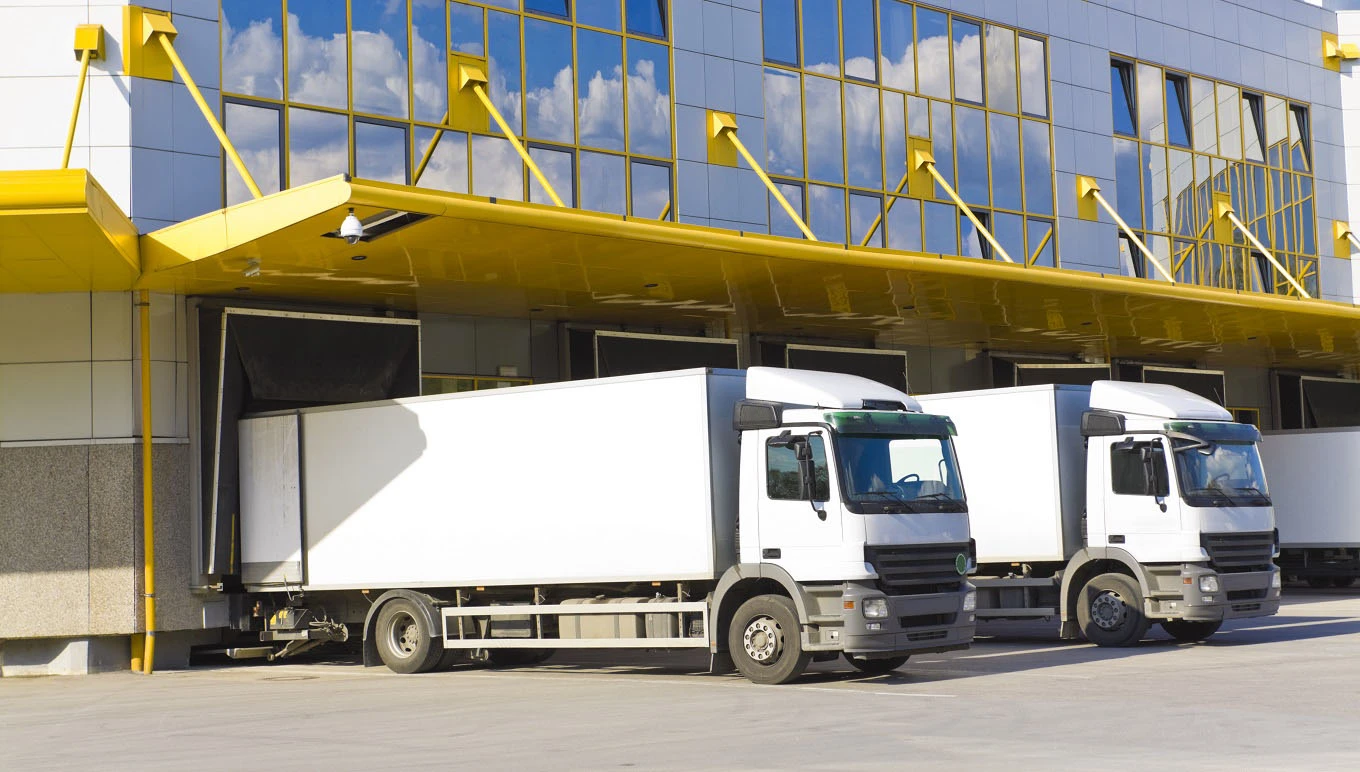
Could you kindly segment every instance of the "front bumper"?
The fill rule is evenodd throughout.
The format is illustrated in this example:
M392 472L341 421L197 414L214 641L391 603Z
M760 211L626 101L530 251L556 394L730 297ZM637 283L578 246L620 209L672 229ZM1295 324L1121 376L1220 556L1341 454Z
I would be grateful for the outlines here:
M1149 600L1149 615L1158 618L1182 619L1188 621L1218 621L1275 615L1280 607L1280 589L1274 585L1279 569L1232 573L1218 573L1202 565L1187 564L1182 566L1178 574L1181 590L1179 598L1163 596ZM1201 592L1199 582L1200 576L1217 575L1219 588L1214 592Z
M974 611L963 611L965 597L975 589L965 581L957 592L887 597L889 613L884 619L865 619L862 612L862 600L867 597L883 597L881 592L856 585L847 586L843 599L854 602L855 609L844 611L844 623L840 633L841 650L848 653L873 657L946 651L967 648L971 643L976 625Z

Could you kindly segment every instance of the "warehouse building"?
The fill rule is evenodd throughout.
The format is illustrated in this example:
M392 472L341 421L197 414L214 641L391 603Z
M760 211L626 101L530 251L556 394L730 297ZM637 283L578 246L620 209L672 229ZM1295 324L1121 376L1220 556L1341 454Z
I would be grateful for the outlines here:
M1360 14L1305 0L356 0L142 0L143 5L73 0L0 6L0 101L0 347L0 675L147 667L145 631L156 631L155 666L177 666L241 614L235 418L263 410L689 367L791 366L859 373L916 392L1113 378L1181 385L1268 429L1360 424L1360 332L1353 223L1360 223L1360 157L1345 139L1360 132Z

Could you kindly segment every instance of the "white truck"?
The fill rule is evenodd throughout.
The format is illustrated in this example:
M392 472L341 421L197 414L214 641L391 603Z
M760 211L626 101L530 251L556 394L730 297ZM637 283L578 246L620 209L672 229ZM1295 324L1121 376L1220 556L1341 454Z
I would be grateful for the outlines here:
M811 660L844 656L859 670L886 673L915 653L965 648L974 632L969 525L947 418L927 414L905 393L856 376L753 367L748 371L700 369L280 412L241 420L242 582L253 606L249 624L265 644L239 652L275 658L361 631L366 665L381 663L401 673L423 672L470 656L495 663L528 664L564 648L709 649L715 668L731 663L752 682L784 683L800 675Z
M1280 536L1279 565L1287 580L1303 580L1313 587L1351 587L1360 575L1360 463L1360 427L1266 432L1261 445L1262 462L1268 473Z
M958 426L958 460L969 476L970 525L977 545L978 620L1059 618L1062 638L1083 637L1101 646L1134 646L1156 620L1178 641L1200 641L1215 633L1225 619L1271 615L1279 609L1280 575L1271 560L1276 550L1273 513L1256 445L1260 433L1252 426L1232 423L1230 414L1218 405L1173 386L1097 380L1092 386L1031 386L918 397L925 410L950 416Z

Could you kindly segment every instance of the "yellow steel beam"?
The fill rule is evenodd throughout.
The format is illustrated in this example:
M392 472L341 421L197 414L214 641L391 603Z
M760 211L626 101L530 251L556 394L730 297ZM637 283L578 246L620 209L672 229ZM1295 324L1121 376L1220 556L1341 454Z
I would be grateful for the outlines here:
M486 91L487 77L479 67L460 63L458 67L458 90L470 89L486 109L531 172L543 187L555 205L561 208L565 205L552 186L490 99Z
M809 241L817 241L816 237L800 215L796 212L737 136L737 123L733 115L709 110L707 126L710 142L726 138L740 155L755 172L763 184Z
M1027 260L1026 265L1030 266L1034 265L1038 258L1053 236L1054 231L1054 227L1051 225L1048 231L1030 256Z
M1333 222L1334 254L1339 257L1350 258L1350 245L1360 249L1360 238L1352 230L1347 222L1337 220Z
M879 228L884 218L891 210L897 200L897 196L907 185L911 176L911 172L907 171L902 177L893 192L895 195L889 198L882 213L878 214L870 225L864 236L859 243L860 246L867 246L872 238Z
M433 153L445 130L443 126L448 123L450 115L448 110L439 122L441 127L437 129L433 137L425 151L412 177L412 186L418 185L419 181L432 157Z
M666 220L670 214L672 206L672 203L669 199L661 212L656 219L659 220Z
M151 374L150 307L149 293L142 289L138 294L140 370L142 497L143 541L143 555L145 631L142 646L142 672L149 675L153 672L154 662L156 619L155 573L155 556L153 483Z
M174 30L172 26L167 30L157 29L150 34L155 38L168 57L174 70L184 82L195 102L233 165L242 178L254 198L262 198L263 194L208 104L206 100L173 46L172 37ZM168 19L164 24L169 25Z
M1100 187L1094 178L1087 176L1078 176L1076 183L1079 208L1087 201L1093 201L1110 216L1124 234L1136 247L1150 264L1170 283L1176 283L1172 274L1165 268L1109 202L1102 196ZM1094 219L1093 215L1084 219Z
M1011 263L1015 262L990 232L977 217L938 170L932 154L925 149L917 148L912 153L909 163L912 170L923 169L928 172L938 185L960 209L979 232L992 247L1006 262Z
M61 169L68 168L84 90L91 61L103 58L104 41L102 25L78 25L76 29L74 52L80 64L77 88L62 157Z
M1293 275L1288 272L1271 251L1267 249L1236 215L1226 194L1215 194L1215 218L1226 220L1258 251L1268 260L1271 264L1303 298L1311 299L1311 297Z

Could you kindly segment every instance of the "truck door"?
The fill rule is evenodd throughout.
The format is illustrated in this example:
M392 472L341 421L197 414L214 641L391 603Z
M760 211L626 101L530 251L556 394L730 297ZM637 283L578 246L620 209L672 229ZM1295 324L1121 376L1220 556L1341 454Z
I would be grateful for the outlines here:
M1170 461L1166 439L1160 437L1147 439L1117 438L1107 446L1108 484L1104 493L1106 532L1110 546L1122 546L1142 561L1150 560L1152 555L1162 549L1166 540L1161 534L1176 533L1180 531L1179 499L1172 494Z
M815 431L782 437L774 431L762 433L764 484L759 500L760 534L762 561L782 565L798 580L810 580L835 561L830 554L842 544L842 518L837 481L828 464L828 444L822 432ZM799 463L799 444L805 445L811 455L810 464ZM812 471L813 478L809 482L805 475L809 467Z

